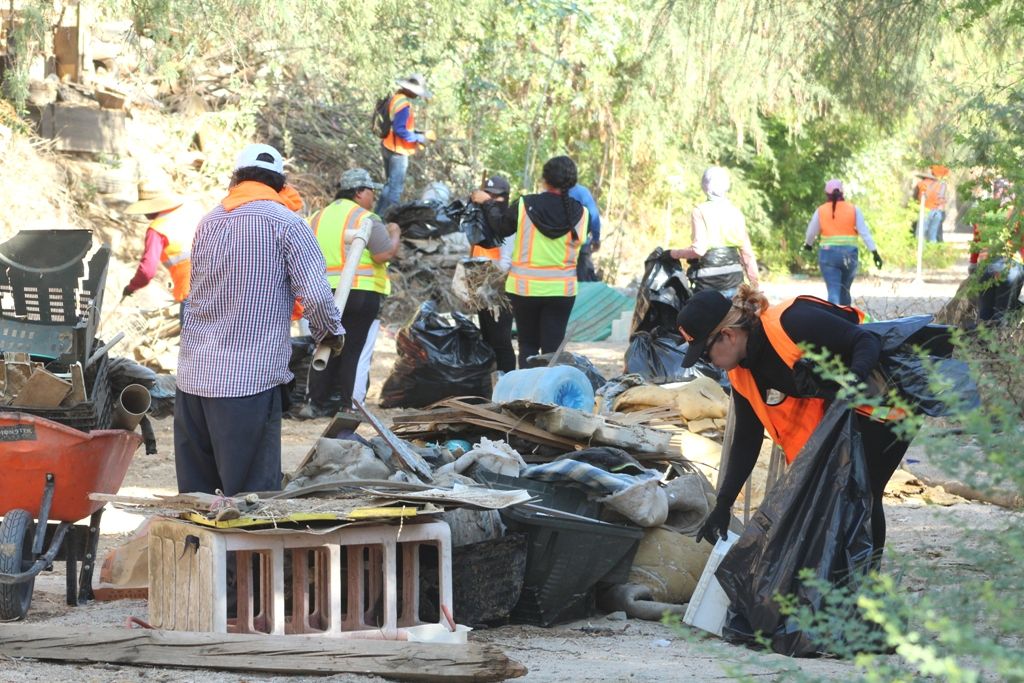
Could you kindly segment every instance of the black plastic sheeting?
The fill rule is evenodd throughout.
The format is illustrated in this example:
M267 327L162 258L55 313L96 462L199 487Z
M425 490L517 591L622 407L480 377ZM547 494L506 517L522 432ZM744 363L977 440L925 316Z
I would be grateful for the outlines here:
M491 396L490 374L494 363L494 352L482 339L479 329L465 316L458 313L440 314L434 301L424 302L414 319L399 331L396 342L398 358L392 371L382 387L380 405L384 408L418 408L454 396Z
M631 327L631 334L642 331L652 333L663 332L675 332L678 312L691 296L691 291L679 261L668 258L666 253L659 246L645 259L645 272L640 284Z
M818 638L800 629L795 618L782 615L776 595L793 595L798 603L819 611L824 601L821 593L798 578L804 567L813 570L815 577L835 585L848 585L864 576L871 566L873 548L871 526L872 501L864 452L854 413L845 402L834 402L801 452L770 492L715 573L731 604L722 637L750 643L758 630L768 638L774 651L787 656L807 656L823 650L838 634L821 634Z
M861 326L879 335L882 341L882 350L879 367L889 387L894 389L918 410L929 416L949 416L958 409L972 409L980 406L980 396L967 364L951 357L954 349L951 338L952 327L931 324L932 316L915 316L885 321L866 323ZM950 387L938 393L931 386L936 373ZM956 405L949 405L941 395L956 397ZM927 355L927 361L921 357L919 350Z
M625 374L636 373L652 384L662 384L689 380L701 374L721 382L726 374L710 364L700 360L691 368L682 369L682 364L688 345L679 334L668 332L661 332L657 334L641 331L632 334L625 356Z

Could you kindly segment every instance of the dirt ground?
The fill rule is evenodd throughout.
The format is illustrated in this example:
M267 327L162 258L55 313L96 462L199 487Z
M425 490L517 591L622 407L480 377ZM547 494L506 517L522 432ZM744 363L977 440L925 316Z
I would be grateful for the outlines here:
M674 629L658 623L597 617L552 628L510 626L473 632L472 639L496 644L529 669L525 682L652 680L667 681L727 680L732 676L723 668L743 661L750 672L765 680L785 680L794 666L822 680L846 680L856 675L852 662L829 659L797 660L751 652L688 629ZM927 504L920 496L887 500L890 563L902 557L926 557L933 565L970 568L969 561L962 556L965 539L978 530L1006 523L1014 513L992 505L964 502L947 507ZM273 676L205 671L95 665L53 664L27 660L2 661L0 680L11 682L73 680L83 683L105 681L201 681L205 683L275 680ZM146 601L126 600L68 608L63 601L64 581L62 565L38 578L28 623L87 629L94 626L121 627L128 616L146 617ZM912 286L907 279L858 279L854 293L865 295L862 304L878 316L935 311L955 291L955 278ZM150 457L139 451L124 481L123 493L175 492L171 419L154 421L160 452ZM294 467L326 424L326 419L306 422L285 421L283 432L283 466L287 472ZM587 355L609 377L619 374L624 343L569 344L569 350ZM101 552L120 543L142 518L116 510L107 510L102 527ZM394 333L390 330L379 338L375 355L369 404L375 403L380 386L394 362ZM791 280L769 283L765 288L775 301L799 293L825 294L821 282ZM921 577L904 576L903 589L914 592L928 589ZM369 677L338 676L314 680L347 681L380 680Z

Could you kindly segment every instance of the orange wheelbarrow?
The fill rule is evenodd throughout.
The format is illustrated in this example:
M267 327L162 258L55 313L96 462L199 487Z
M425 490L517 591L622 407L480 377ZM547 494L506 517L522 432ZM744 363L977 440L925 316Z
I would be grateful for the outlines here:
M58 560L66 561L66 598L70 606L92 599L92 573L95 565L103 503L89 500L89 492L116 493L122 483L135 451L143 440L138 434L124 430L97 430L86 433L31 414L0 411L0 547L0 622L24 618L30 606L35 577ZM74 524L87 518L88 524ZM75 571L81 561L81 572Z

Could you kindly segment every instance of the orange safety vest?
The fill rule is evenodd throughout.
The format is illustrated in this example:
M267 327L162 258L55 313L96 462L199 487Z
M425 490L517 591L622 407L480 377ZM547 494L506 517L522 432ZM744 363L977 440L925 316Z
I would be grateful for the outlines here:
M826 400L821 398L801 398L789 396L776 405L769 405L764 401L750 370L740 367L727 372L733 388L748 401L773 441L782 447L787 463L791 463L797 456L821 421L826 409ZM804 353L784 330L781 324L781 315L798 299L825 303L820 299L809 296L799 296L775 306L769 306L760 319L770 345L791 370ZM895 420L906 416L902 410L858 406L857 412L877 420ZM839 308L857 315L859 323L864 322L866 315L855 307L841 306Z
M161 262L168 271L172 281L172 294L176 302L184 301L188 296L190 291L191 259L191 249L195 230L203 215L203 211L198 205L186 203L170 211L160 214L148 226L164 238L165 244L161 254Z
M472 245L470 256L474 258L479 257L487 257L497 262L500 258L500 247L487 248L477 245Z
M824 203L818 209L818 217L821 230L821 241L822 245L843 246L857 246L856 209L850 202L840 201L835 204L834 216L831 202Z
M920 181L917 186L919 196L923 194L925 198L925 208L929 210L940 209L944 209L946 202L946 185L943 181L929 178L925 178Z
M576 263L581 245L586 241L589 216L584 206L580 219L573 229L557 239L547 237L536 228L526 211L526 202L521 200L518 221L509 273L505 288L505 292L525 296L575 296L577 288ZM572 239L574 231L577 239Z
M411 131L415 130L415 117L410 98L400 92L396 92L389 100L388 108L390 121L394 121L396 115L406 107L409 111L406 126L407 130ZM391 132L382 140L382 145L391 151L401 155L408 156L412 155L417 151L419 143L409 142L398 136L392 126Z

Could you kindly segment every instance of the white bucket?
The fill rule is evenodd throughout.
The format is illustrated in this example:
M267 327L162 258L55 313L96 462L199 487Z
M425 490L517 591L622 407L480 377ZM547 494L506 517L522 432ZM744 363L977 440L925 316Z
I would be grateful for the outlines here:
M721 636L726 617L729 600L714 574L722 560L740 536L730 531L726 540L718 540L707 562L682 619L684 623Z
M448 626L440 624L424 624L404 628L408 641L413 642L457 644L466 644L468 640L468 633L473 628L457 624L454 632L450 630Z

